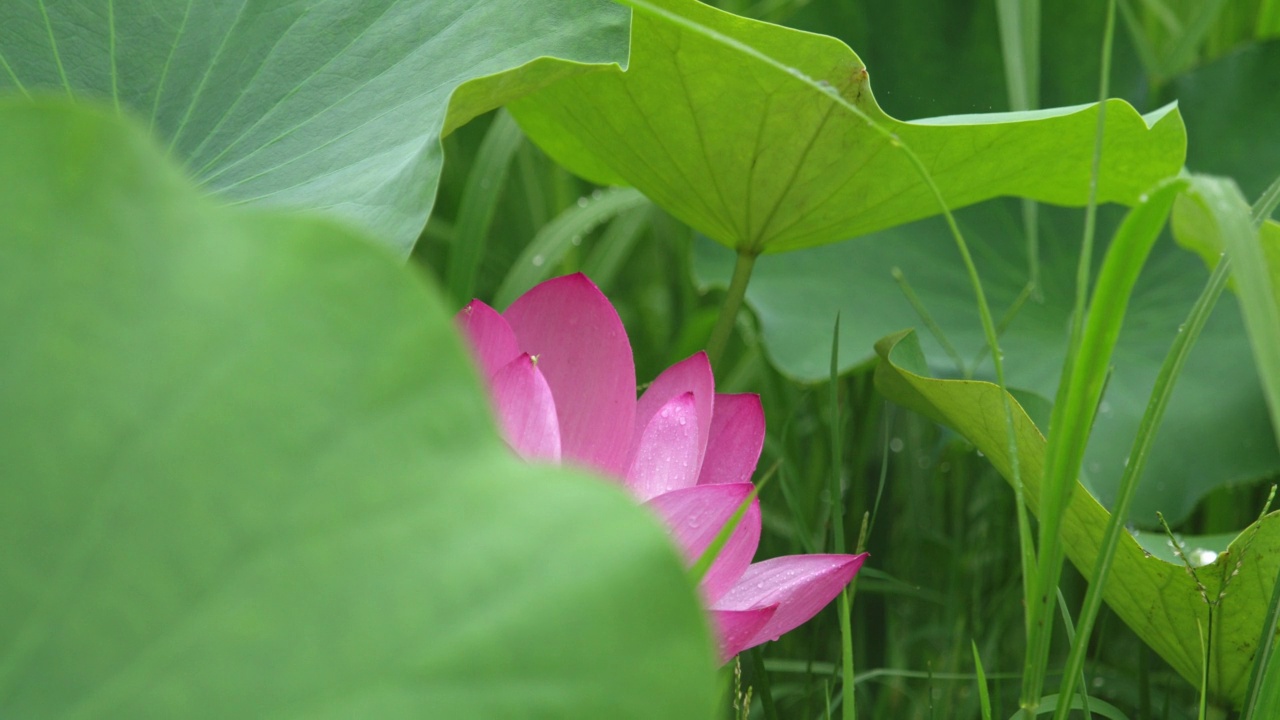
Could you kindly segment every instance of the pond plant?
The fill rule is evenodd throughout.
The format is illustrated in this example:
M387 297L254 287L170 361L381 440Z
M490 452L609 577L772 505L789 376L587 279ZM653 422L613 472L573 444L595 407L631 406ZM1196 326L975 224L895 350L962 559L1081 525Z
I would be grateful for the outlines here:
M1271 510L1280 464L1280 60L1280 4L1270 0L1111 0L1083 5L1022 0L721 0L299 0L192 0L186 3L14 0L0 4L0 718L343 717L510 718L1280 718L1280 516Z

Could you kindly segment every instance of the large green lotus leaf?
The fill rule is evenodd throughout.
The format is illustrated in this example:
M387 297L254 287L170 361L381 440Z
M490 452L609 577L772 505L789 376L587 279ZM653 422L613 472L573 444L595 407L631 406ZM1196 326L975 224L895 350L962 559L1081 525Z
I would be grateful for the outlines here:
M1086 203L1098 108L1097 104L1020 113L954 116L904 122L889 117L875 102L864 63L840 40L741 18L691 0L662 0L657 7L636 1L629 69L604 71L563 79L510 106L527 133L558 161L586 178L603 183L631 183L673 214L721 244L748 252L776 252L826 244L939 213L939 204L901 147L904 143L916 153L953 209L997 196L1022 196L1059 204L1078 205ZM1107 128L1098 198L1104 202L1133 202L1146 187L1179 170L1186 152L1181 116L1171 105L1143 117L1121 100L1107 104Z
M1225 553L1196 571L1210 598L1217 598L1227 577L1230 584L1215 614L1207 692L1219 701L1238 705L1243 698L1253 655L1280 561L1280 513L1272 513L1240 534ZM1201 636L1208 627L1208 610L1195 581L1180 563L1173 563L1146 552L1130 534L1121 537L1104 595L1109 605L1137 634L1187 679L1198 686L1201 672ZM882 361L876 369L876 387L893 401L957 430L977 446L1007 480L1012 477L1004 408L999 388L987 382L933 379L930 375L914 335L908 331L884 338L876 347ZM1090 575L1108 520L1108 512L1078 483L1064 514L1062 530L1067 556L1086 576ZM1033 511L1038 513L1045 448L1045 438L1014 400L1013 410L1019 460L1027 501Z
M0 716L11 718L109 717L134 718L357 717L400 718L706 718L715 707L714 652L699 604L663 528L615 486L596 478L516 461L494 430L483 393L437 291L383 248L327 221L224 208L203 197L142 133L84 104L0 102L0 348L0 468Z
M772 363L790 377L816 383L829 377L831 330L836 312L841 314L840 355L843 371L871 362L876 339L909 326L921 329L920 343L935 375L961 376L954 362L930 333L891 273L898 267L974 376L991 378L990 361L974 365L985 346L973 293L946 225L936 218L825 247L760 258L746 295L761 324L763 344ZM1236 298L1224 296L1182 371L1147 467L1147 478L1134 499L1129 518L1142 526L1155 526L1157 509L1174 523L1186 517L1205 493L1220 485L1266 477L1280 469L1280 462ZM1109 507L1161 362L1208 276L1201 263L1173 243L1161 241L1152 252L1132 299L1084 466L1085 483ZM1009 385L1048 398L1055 396L1066 346L1080 236L1078 212L1041 207L1041 300L1026 300L1000 337ZM1011 308L1026 285L1026 249L1017 200L1003 200L960 210L956 216L974 255L995 315L1000 316ZM695 246L695 270L705 284L726 282L734 263L732 254L705 240ZM1105 213L1103 238L1114 218Z
M376 0L367 3L344 0L198 0L152 3L87 0L7 0L0 4L0 91L39 94L54 92L103 98L145 120L202 185L236 202L327 210L370 231L403 253L413 246L432 207L443 156L441 134L477 114L561 76L592 67L537 59L553 56L588 64L625 61L628 12L604 0Z

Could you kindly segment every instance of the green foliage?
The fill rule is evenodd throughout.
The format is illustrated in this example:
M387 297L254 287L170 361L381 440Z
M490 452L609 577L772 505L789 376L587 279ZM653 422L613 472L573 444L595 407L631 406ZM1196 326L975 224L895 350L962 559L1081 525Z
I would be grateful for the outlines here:
M872 361L872 345L879 337L924 323L891 275L897 267L963 361L960 368L934 336L921 333L919 341L932 372L939 376L991 378L991 367L974 307L947 230L936 218L826 247L760 258L746 299L758 316L768 356L785 375L807 383L824 377L830 321L814 308L840 309L843 321L841 355L844 372L856 371ZM1181 376L1149 464L1153 482L1141 485L1130 518L1143 527L1154 527L1157 509L1175 523L1187 517L1204 494L1226 483L1266 476L1280 467L1242 320L1232 297L1220 303ZM1009 386L1050 399L1056 393L1065 347L1079 237L1079 218L1062 209L1041 208L1040 301L1027 296L1027 256L1017 202L1005 200L962 210L956 215L974 254L996 315L1004 319L1001 341ZM1139 281L1100 409L1084 466L1083 483L1109 506L1158 368L1206 275L1194 259L1171 242L1160 242L1153 251ZM724 282L733 257L707 241L695 245L695 268L704 283ZM1104 234L1115 225L1114 213L1104 213Z
M0 114L0 346L0 416L7 420L0 438L0 530L6 554L0 569L0 715L7 717L566 717L706 718L713 708L712 648L698 603L663 529L619 490L593 477L518 462L496 436L481 389L436 289L371 241L328 222L219 207L200 195L142 132L83 104L4 101Z
M941 210L956 212L996 314L1007 381L1027 414L1016 415L1028 500L1040 509L1044 440L1064 354L1080 235L1080 213L1000 196L1083 205L1093 144L1104 3L967 0L719 0L719 9L681 0L569 0L424 0L144 3L13 0L0 9L0 361L0 716L717 717L706 623L662 531L600 480L510 460L448 318L471 295L499 304L547 276L584 269L609 293L629 329L641 382L704 346L714 323L726 339L717 388L762 394L769 429L759 477L764 526L758 558L830 550L872 516L853 612L828 611L744 659L742 680L721 672L721 700L746 699L736 717L1009 717L1022 679L1027 604L1015 520L1026 513L995 471L1010 475L1001 392L974 379L993 374L970 285ZM1119 548L1082 671L1091 710L1104 717L1174 718L1195 710L1204 638L1211 642L1206 688L1219 708L1244 699L1250 669L1260 677L1248 711L1266 717L1278 664L1248 657L1272 638L1280 531L1274 514L1237 533L1257 512L1250 482L1280 468L1261 387L1275 388L1279 225L1224 235L1221 209L1243 201L1225 181L1174 210L1177 237L1213 265L1224 250L1249 256L1239 297L1227 293L1181 373L1132 515L1142 525L1162 508L1186 536L1128 532L1089 493L1110 505L1150 388L1182 321L1206 274L1192 253L1158 241L1134 288L1097 309L1130 308L1108 369L1109 376L1062 526L1067 555L1091 578L1106 525L1114 519ZM1128 205L1182 166L1231 176L1255 198L1280 168L1275 76L1280 1L1122 0L1099 198ZM714 241L760 257L741 315L704 287L727 272ZM329 212L352 227L240 208L225 203ZM1067 570L1060 585L1068 626L1086 581ZM936 336L890 340L873 354L875 339L923 323ZM1049 647L1045 691L1055 690L1065 646ZM1178 556L1214 553L1195 585ZM836 379L827 381L835 315L842 317ZM1104 206L1098 232L1109 237L1121 213ZM520 97L510 116L484 112ZM140 133L95 102L148 127Z
M31 96L57 93L103 100L142 119L203 187L237 203L327 210L367 230L404 254L412 247L431 210L442 161L439 137L476 116L554 79L593 69L588 63L615 63L626 58L627 11L603 0L557 0L534 5L516 0L405 0L224 3L204 0L182 3L103 3L96 0L11 0L0 5L0 90Z
M1266 612L1272 581L1280 567L1280 513L1274 513L1240 535L1228 550L1198 572L1208 598L1215 598L1226 583L1232 585L1215 615L1214 644L1210 650L1209 691L1212 697L1233 702L1242 700L1259 627ZM1144 640L1188 680L1195 683L1200 676L1200 634L1209 622L1209 609L1195 580L1178 564L1148 554L1132 536L1121 536L1105 598L1114 611ZM895 402L958 430L984 453L1002 474L1009 477L1009 455L1003 427L1003 408L998 388L987 382L932 379L913 333L904 333L888 337L876 346L883 361L876 370L877 387ZM1085 575L1091 572L1109 513L1082 487L1077 485L1063 514L1061 531L1067 556ZM1038 513L1045 444L1042 433L1019 407L1015 417L1018 434L1018 450L1028 505ZM1245 542L1253 543L1248 552L1241 552Z
M897 267L965 361L961 369L932 335L921 335L920 342L934 373L992 377L977 316L945 226L935 218L824 247L760 259L746 300L758 315L769 357L786 375L807 383L826 378L828 319L811 308L838 308L846 320L841 356L846 373L873 360L872 343L887 334L924 323L891 275ZM1151 459L1150 473L1158 480L1140 486L1130 520L1144 527L1154 527L1156 510L1178 523L1214 488L1273 475L1280 467L1242 320L1234 298L1220 304L1181 377ZM1072 298L1072 279L1079 250L1079 215L1053 208L1040 207L1038 283L1029 289L1032 261L1018 206L1001 200L962 210L956 214L976 257L994 309L1009 320L1001 335L1009 385L1051 399L1056 392ZM1280 58L1280 41L1247 47L1174 80L1170 85L1189 126L1188 163L1192 169L1232 174L1251 197L1261 192L1280 166L1280 127L1268 120L1280 111L1274 94L1260 93ZM1123 464L1159 365L1205 276L1171 243L1160 243L1153 252L1136 289L1129 327L1125 329L1085 462L1083 483L1108 506L1114 499ZM945 36L925 36L964 59L955 73L922 82L937 94L953 83L977 98L992 96L980 79L995 71L994 59L966 49L981 41L972 35ZM708 243L695 245L695 269L703 285L726 282L733 259ZM1080 98L1061 94L1072 72L1051 64L1044 71L1055 102ZM1058 11L1045 20L1056 28L1080 19ZM1102 212L1100 229L1107 236L1118 220L1118 213ZM1175 211L1175 229L1184 217L1184 200ZM910 111L934 101L905 101ZM1046 43L1063 43L1061 36L1049 33ZM1280 253L1280 238L1267 245Z
M952 209L1001 195L1016 195L1060 204L1081 205L1086 201L1097 106L1085 106L1002 114L956 116L904 122L888 117L872 96L868 66L841 41L740 18L690 0L667 0L658 8L636 8L632 52L627 71L605 71L566 78L510 106L530 137L565 167L597 183L634 185L665 209L721 244L749 253L776 252L826 244L940 213L938 201L901 148L907 146L920 158ZM1142 117L1124 102L1109 101L1107 138L1098 198L1131 204L1146 187L1178 170L1186 150L1181 117L1169 106Z

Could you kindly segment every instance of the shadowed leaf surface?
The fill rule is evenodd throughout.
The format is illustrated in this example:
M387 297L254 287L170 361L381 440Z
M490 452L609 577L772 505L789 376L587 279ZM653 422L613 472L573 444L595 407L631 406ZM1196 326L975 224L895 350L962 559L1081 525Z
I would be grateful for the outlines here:
M588 70L591 66L548 60L549 55L583 63L626 62L627 11L604 0L556 0L531 4L517 0L409 0L277 2L194 0L184 3L11 0L0 5L0 92L35 94L63 93L106 100L144 120L202 185L235 202L326 210L358 225L405 254L413 246L431 210L443 158L439 137L467 120L560 76Z

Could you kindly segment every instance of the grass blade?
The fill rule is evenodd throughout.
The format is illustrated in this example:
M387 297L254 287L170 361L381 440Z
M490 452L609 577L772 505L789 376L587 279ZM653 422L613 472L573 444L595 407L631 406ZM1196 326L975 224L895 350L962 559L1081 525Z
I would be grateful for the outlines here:
M1272 592L1267 616L1265 620L1257 647L1258 651L1251 669L1250 679L1240 720L1264 720L1268 718L1280 717L1280 662L1275 661L1274 640L1280 627L1280 572L1277 576Z
M997 0L996 5L1001 41L1001 50L1011 111L1035 110L1039 105L1040 45L1040 0ZM1029 284L1039 299L1040 271L1038 224L1038 205L1034 200L1023 199L1021 203L1025 238L1027 242Z
M1068 712L1072 710L1084 710L1084 704L1079 696L1072 697L1068 702L1062 703L1063 694L1054 694L1043 697L1041 707L1035 714L1039 715L1062 709ZM1128 716L1120 709L1104 701L1095 698L1090 700L1089 711L1091 715L1100 716L1109 720L1130 720Z
M979 694L982 716L982 720L992 720L992 710L988 686L986 676L976 642L971 641L972 651L976 670Z
M838 367L840 318L838 313L834 325L830 368L831 436L832 458L830 486L831 522L833 533L833 552L839 554L846 552L844 532L844 506L841 489L842 461L842 437L839 407L839 374ZM841 711L843 720L856 720L855 690L849 594L847 589L843 589L838 597L838 615L841 634L842 664Z
M1135 235L1132 249L1142 252L1127 278L1122 268L1104 265L1104 276L1110 267L1116 283L1111 289L1100 280L1098 290L1120 290L1115 294L1096 296L1090 306L1098 310L1085 317L1085 303L1088 294L1097 209L1097 190L1105 124L1105 102L1108 92L1116 9L1115 0L1108 2L1103 42L1099 88L1100 101L1083 238L1076 276L1076 294L1071 331L1062 377L1052 411L1042 484L1038 562L1032 594L1027 597L1028 637L1021 704L1023 710L1033 710L1038 706L1046 672L1053 625L1049 620L1064 559L1060 530L1062 516L1079 472L1093 415L1101 395L1102 383L1133 282L1155 239L1154 232L1146 243L1144 234ZM1159 217L1162 226L1174 196L1168 192L1167 205ZM1119 301L1120 315L1114 315L1106 301ZM1130 217L1148 203L1140 203ZM1117 249L1113 243L1108 261Z
M1182 331L1177 334L1159 372L1120 481L1118 492L1078 620L1078 631L1070 649L1060 692L1067 694L1072 693L1072 685L1082 670L1090 636L1101 605L1104 590L1129 509L1176 381L1192 348L1201 333L1226 285L1229 274L1227 262L1221 262L1213 273L1189 314ZM1065 718L1065 710L1054 716L1060 719Z
M653 207L650 202L620 213L604 232L584 262L582 269L604 292L608 291L635 245L648 226Z
M467 176L455 225L447 278L449 295L457 306L461 306L473 298L476 279L487 244L488 234L514 154L523 141L523 133L509 113L500 109L495 115L477 152L475 162Z
M1278 176L1262 194L1252 207L1251 218L1255 227L1259 226L1270 217L1280 203L1280 176Z
M1280 299L1271 280L1278 270L1270 268L1269 259L1263 251L1250 209L1237 186L1232 180L1199 176L1193 178L1193 189L1205 207L1213 216L1233 267L1232 272L1244 319L1277 441L1280 447Z
M639 191L631 188L611 188L594 194L571 206L540 230L514 263L496 294L495 301L497 307L505 307L526 291L549 276L572 247L581 242L583 237L601 224L609 221L625 211L644 206L649 202Z

